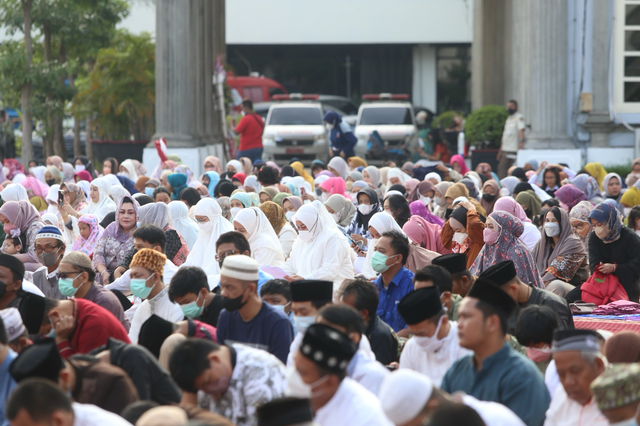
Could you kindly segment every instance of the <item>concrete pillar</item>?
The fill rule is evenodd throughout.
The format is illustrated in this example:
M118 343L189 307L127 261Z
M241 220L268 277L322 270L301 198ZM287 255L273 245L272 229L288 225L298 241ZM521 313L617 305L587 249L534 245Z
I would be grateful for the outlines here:
M417 45L413 47L413 77L412 100L414 105L418 105L430 109L435 112L437 109L437 67L436 48L431 45Z
M189 148L223 142L220 119L214 107L212 80L217 54L225 55L225 0L156 0L156 135L152 138L165 137L170 148Z

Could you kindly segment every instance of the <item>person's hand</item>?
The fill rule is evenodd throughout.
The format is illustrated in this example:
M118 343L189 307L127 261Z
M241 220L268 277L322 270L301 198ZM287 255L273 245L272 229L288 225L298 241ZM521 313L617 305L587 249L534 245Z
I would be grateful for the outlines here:
M100 275L102 279L102 284L108 284L109 282L110 275L108 271L109 270L104 270Z
M517 149L524 149L525 145L525 141L523 139L523 141L519 143L519 148Z
M356 234L351 234L351 239L355 241L355 242L359 242L364 244L366 243L366 239L360 235Z
M470 210L476 210L475 206L469 201L467 200L465 200L458 203L458 204L465 208L469 211Z
M114 272L114 278L116 278L116 279L120 277L126 272L126 268L123 266L118 266Z
M315 197L314 197L308 193L306 193L300 197L304 200L314 201L315 199Z
M301 276L297 275L288 276L290 275L285 275L284 278L286 280L289 282L298 281L304 280L305 279Z
M548 163L548 162L543 160L540 164L537 174L539 174L547 167Z
M501 159L502 154L501 149L499 149L497 154L496 157L496 158L499 162Z
M617 267L613 264L607 263L599 266L598 267L598 271L604 274L610 274L614 272L616 268Z
M54 325L56 343L60 343L68 340L76 326L76 321L75 317L69 315L61 316L59 317L57 313L52 315L51 319Z
M448 173L449 171L449 169L447 167L440 163L439 163L435 166L436 170L440 171L444 173Z

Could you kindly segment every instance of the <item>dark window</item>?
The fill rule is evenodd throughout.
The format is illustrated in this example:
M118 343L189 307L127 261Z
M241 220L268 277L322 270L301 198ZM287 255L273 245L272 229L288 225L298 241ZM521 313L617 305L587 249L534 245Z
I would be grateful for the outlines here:
M268 88L269 96L272 97L275 95L281 94L285 94L283 90L279 88L275 87Z
M320 109L316 108L309 108L281 107L279 108L275 108L271 111L271 115L268 124L273 125L322 125L322 118Z
M625 56L624 75L627 77L636 77L640 76L640 57Z
M625 82L624 89L624 102L640 102L640 82Z
M640 25L640 5L626 5L626 14L625 25L632 26Z
M359 124L362 125L409 125L413 124L410 110L409 108L387 107L374 107L370 108L364 108L362 111Z
M331 106L336 109L341 111L348 115L357 115L358 109L353 103L347 101L341 100L326 100L321 103Z
M243 98L244 99L248 99L254 102L262 102L264 101L263 96L263 92L262 87L257 87L255 86L251 87L247 86L242 88Z
M640 50L640 31L636 31L626 30L625 33L625 51L636 51Z

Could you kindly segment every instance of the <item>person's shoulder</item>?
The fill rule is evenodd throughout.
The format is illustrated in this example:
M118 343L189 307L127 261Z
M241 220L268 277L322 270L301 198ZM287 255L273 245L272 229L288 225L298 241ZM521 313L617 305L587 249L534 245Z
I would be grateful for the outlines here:
M541 379L538 381L542 382L542 377L535 363L525 356L510 347L501 365L506 376L509 376L519 381L524 377L531 376L534 378Z
M282 320L289 321L288 317L281 311L276 310L273 306L263 301L262 304L263 305L258 315L263 315L267 318L274 321L278 321Z
M90 424L96 426L120 426L131 425L121 417L115 414L91 404L81 404L76 402L72 402L75 419L74 424Z
M444 376L455 376L460 373L471 368L471 359L474 353L472 353L457 359L450 367Z
M284 373L284 365L278 358L266 351L261 349L255 348L239 343L233 343L232 346L237 354L237 363L242 365L245 370L259 369L260 370L269 369Z

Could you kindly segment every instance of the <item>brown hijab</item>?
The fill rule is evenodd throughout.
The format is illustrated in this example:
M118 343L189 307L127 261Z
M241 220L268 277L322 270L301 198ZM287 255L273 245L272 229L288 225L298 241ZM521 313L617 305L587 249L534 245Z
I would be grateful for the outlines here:
M269 221L275 232L278 236L282 228L287 222L283 209L277 204L272 201L267 201L259 206L259 207L265 215Z
M493 188L495 196L493 200L489 202L485 200L483 196L480 202L486 213L488 215L492 213L496 202L501 196L498 183L495 180L491 179L485 182L483 186L483 194L485 187L489 187Z

